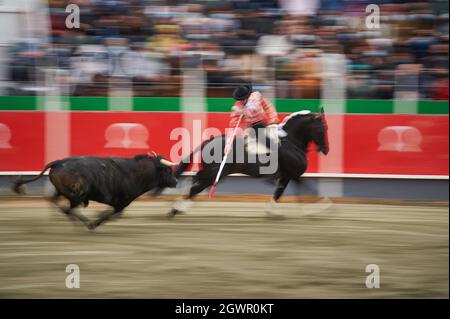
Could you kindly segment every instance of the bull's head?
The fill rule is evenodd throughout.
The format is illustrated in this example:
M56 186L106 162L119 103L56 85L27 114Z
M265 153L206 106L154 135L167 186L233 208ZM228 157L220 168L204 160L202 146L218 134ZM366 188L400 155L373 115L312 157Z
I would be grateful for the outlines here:
M159 176L158 177L159 181L158 186L160 188L164 188L168 187L171 188L175 188L177 184L177 179L174 175L172 168L177 166L177 164L165 159L160 155L157 155L157 154L153 152L152 154L148 154L156 163L158 168L158 172Z
M160 159L160 164L161 164L168 167L173 167L177 166L177 164L169 161L163 158Z

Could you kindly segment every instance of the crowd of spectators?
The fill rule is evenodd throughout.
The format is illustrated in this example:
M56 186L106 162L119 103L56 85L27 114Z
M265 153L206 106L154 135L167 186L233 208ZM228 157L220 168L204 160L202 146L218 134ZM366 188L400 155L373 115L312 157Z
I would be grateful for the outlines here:
M229 97L236 83L251 82L257 85L274 87L277 98L321 98L321 86L329 71L324 65L323 57L328 54L344 54L345 61L345 80L348 99L388 99L415 94L421 99L448 100L448 1L435 0L426 2L386 0L310 0L312 12L296 12L294 0L228 0L190 1L114 0L48 0L51 26L50 45L23 39L11 50L9 80L19 85L11 86L11 94L25 94L22 83L33 82L37 79L38 66L50 66L57 69L58 82L70 87L70 95L106 96L111 85L131 87L135 96L180 96L186 69L204 70L208 97ZM371 3L379 4L381 12L380 28L369 28L366 23L366 6ZM68 4L77 4L80 9L80 28L68 29L66 25L68 13L64 10Z

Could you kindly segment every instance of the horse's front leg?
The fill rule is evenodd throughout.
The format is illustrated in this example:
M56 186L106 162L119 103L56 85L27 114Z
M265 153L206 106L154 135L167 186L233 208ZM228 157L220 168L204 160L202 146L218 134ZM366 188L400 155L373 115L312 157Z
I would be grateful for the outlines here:
M327 211L331 208L334 208L334 202L330 199L328 195L322 195L319 189L314 188L309 185L303 178L297 179L299 180L294 180L298 190L298 195L301 195L300 189L302 189L303 193L310 194L314 195L319 197L319 200L312 205L307 205L307 210L301 213L302 216L308 216L317 215ZM303 210L303 206L301 204L299 209Z
M268 216L272 218L280 218L285 217L278 211L277 207L276 207L280 199L288 185L291 179L286 177L282 177L279 181L272 200L267 205L265 210Z

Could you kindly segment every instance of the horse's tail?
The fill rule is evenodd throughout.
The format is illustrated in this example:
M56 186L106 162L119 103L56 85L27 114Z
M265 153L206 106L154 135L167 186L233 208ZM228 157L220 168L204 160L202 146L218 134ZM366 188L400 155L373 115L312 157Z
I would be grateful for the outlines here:
M202 144L196 148L187 156L180 162L175 172L175 177L178 178L193 162L194 155L202 149L205 144L204 142L203 144Z
M199 146L193 150L190 154L183 159L178 166L175 172L175 177L178 178L193 162L194 155L203 149L203 147L212 141L216 138L221 136L215 136L204 142ZM222 137L224 136L223 134Z
M23 185L37 180L42 177L47 170L53 167L61 162L61 160L57 160L47 164L38 176L29 179L25 179L24 180L22 176L17 177L19 178L14 181L12 188L13 191L18 194L25 194L25 191Z

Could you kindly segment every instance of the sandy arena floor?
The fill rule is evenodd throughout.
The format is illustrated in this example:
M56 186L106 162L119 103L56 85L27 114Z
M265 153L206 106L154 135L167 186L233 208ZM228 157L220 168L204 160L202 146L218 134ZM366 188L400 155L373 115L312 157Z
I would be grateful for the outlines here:
M70 221L44 200L18 201L0 200L0 297L65 298L77 297L96 298L332 298L388 298L449 297L449 220L448 207L351 204L335 204L322 212L323 204L283 203L281 209L287 218L279 221L268 219L263 212L265 204L261 202L198 202L189 213L171 220L165 217L171 203L142 201L132 204L120 219L106 224L93 231ZM377 264L380 268L381 287L377 289L366 289L367 264ZM67 264L77 264L80 268L80 289L65 288ZM102 205L93 205L81 211L91 218L103 209Z

